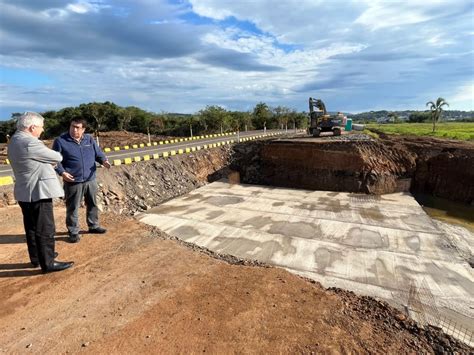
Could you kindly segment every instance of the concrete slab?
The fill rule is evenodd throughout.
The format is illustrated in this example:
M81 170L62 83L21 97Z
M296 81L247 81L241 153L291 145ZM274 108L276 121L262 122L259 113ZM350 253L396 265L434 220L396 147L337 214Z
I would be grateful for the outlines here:
M458 312L469 319L474 317L474 278L473 271L449 236L432 221L409 193L400 193L378 196L319 191L310 191L219 182L215 182L152 209L138 217L142 222L156 226L171 235L217 252L260 261L285 268L292 272L317 280L327 287L340 287L361 294L382 298L396 305L406 305L412 280L428 288L428 294L432 294L439 309L449 309ZM474 239L471 234L464 237L461 245L465 252L472 254Z

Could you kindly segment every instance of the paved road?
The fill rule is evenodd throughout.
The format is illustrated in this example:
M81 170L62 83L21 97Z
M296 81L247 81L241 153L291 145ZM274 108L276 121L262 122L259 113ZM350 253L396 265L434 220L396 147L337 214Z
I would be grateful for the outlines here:
M232 140L237 141L237 134L233 134L231 135L185 141L154 146L132 149L131 145L129 150L110 151L106 153L110 161L117 159L132 158L136 156L150 155L158 153L159 154L173 150L177 151L181 149L185 150L187 148L212 144L220 142L224 142ZM240 132L240 139L262 135L264 135L262 130L256 131ZM0 165L0 177L7 176L13 176L13 175L10 165ZM285 130L267 130L265 135L276 134L281 134L285 133ZM288 130L288 133L292 133L294 130Z

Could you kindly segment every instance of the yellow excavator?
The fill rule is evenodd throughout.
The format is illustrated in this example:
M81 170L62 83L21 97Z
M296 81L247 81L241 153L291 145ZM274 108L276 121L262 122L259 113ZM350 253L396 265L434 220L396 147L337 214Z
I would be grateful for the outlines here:
M339 119L328 114L324 103L321 99L317 99L310 97L309 100L309 134L315 137L319 137L322 132L327 132L332 131L335 137L341 135L341 123Z

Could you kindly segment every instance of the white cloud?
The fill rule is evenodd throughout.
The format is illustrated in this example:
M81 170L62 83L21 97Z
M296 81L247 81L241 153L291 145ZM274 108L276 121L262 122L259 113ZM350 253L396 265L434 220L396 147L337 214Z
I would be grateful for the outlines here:
M275 39L269 36L263 35L255 35L245 31L240 31L234 27L230 29L218 30L207 34L201 39L206 43L218 45L222 48L231 49L237 51L249 53L253 53L265 63L278 63L278 65L284 67L290 73L311 69L313 70L317 69L318 65L323 63L329 58L338 55L355 53L367 48L367 45L355 43L335 43L321 49L309 49L285 51L279 47Z
M210 18L218 20L223 20L228 17L233 15L232 11L222 6L214 6L212 2L189 0L193 7L193 11L201 16Z
M87 2L77 2L79 3L74 3L66 5L66 9L72 12L80 14L85 14L91 11L97 11L97 7Z
M456 105L461 104L466 107L470 107L470 110L474 110L474 82L471 81L459 87L458 89L452 98L448 99L446 99L450 105L452 104Z
M50 8L42 11L42 14L47 17L54 18L63 18L68 16L72 14L77 14L84 15L88 13L96 13L100 11L100 9L110 7L107 5L102 5L96 2L90 1L81 1L73 3L67 4L61 8Z
M406 25L415 24L429 20L433 16L428 16L424 11L423 6L416 6L416 4L409 2L409 7L399 2L392 3L390 2L380 3L378 2L368 3L369 8L360 16L355 20L355 24L361 24L373 30L377 30L389 27L398 27Z

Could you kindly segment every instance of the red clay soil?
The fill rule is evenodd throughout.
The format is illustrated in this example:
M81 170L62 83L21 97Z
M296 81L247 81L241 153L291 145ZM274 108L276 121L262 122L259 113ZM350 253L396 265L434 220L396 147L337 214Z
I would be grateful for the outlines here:
M403 149L416 158L416 169L413 174L412 191L419 192L469 204L474 204L474 141L462 141L429 137L407 136L387 135L381 134L381 142L390 149Z
M236 145L231 168L240 172L243 182L249 183L315 190L338 191L378 194L408 191L427 194L469 204L474 204L474 142L465 142L427 137L385 136L379 140L367 139L354 139L358 134L336 138L330 137L311 138L301 137Z
M232 264L173 240L131 218L112 214L102 214L103 225L110 230L104 235L83 235L79 244L70 244L65 241L64 207L56 207L58 260L75 260L75 265L71 270L46 275L30 267L23 235L20 209L16 206L0 208L1 231L0 236L0 335L0 353L133 353L296 353L439 353L443 351L465 353L472 351L433 329L425 331L403 315L382 302L341 290L326 290L319 285L276 268Z

